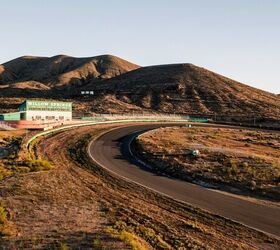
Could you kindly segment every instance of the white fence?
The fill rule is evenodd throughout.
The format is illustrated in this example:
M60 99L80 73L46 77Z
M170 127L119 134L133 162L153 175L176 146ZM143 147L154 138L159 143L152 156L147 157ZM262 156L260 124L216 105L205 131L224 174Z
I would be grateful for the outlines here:
M111 121L112 120L132 120L130 119L137 120L182 120L188 120L189 118L190 117L186 115L166 114L157 114L134 113L130 113L126 114L99 114L95 116L82 117L84 118L93 119L99 119Z

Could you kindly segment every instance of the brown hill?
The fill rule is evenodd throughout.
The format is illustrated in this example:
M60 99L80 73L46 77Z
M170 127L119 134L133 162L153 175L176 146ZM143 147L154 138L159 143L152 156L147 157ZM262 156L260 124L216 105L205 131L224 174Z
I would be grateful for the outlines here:
M33 81L39 82L51 88L62 88L72 86L81 86L91 81L111 78L131 70L139 68L140 67L136 65L117 57L109 55L95 56L97 57L78 58L62 55L51 57L37 57L27 56L21 57L0 65L0 85L20 82Z
M12 83L4 85L0 85L0 89L22 89L45 90L50 90L50 87L47 86L42 83L34 81L27 81L25 82L20 82Z
M65 56L45 57L22 57L0 65L0 112L12 110L18 102L12 103L13 98L38 98L67 99L74 102L74 108L80 112L110 112L114 113L123 112L159 111L160 112L194 114L216 114L224 115L264 117L280 118L280 102L279 95L266 92L235 81L200 67L190 64L176 64L145 67L141 67L114 56L105 55L87 58L77 58ZM87 89L96 91L94 96L80 96L80 90Z
M145 109L150 109L163 112L194 113L214 114L212 113L223 114L248 115L255 114L262 116L280 117L280 101L277 95L257 89L235 81L200 67L190 64L175 64L171 65L167 65L144 67L138 69L99 83L88 84L87 89L92 89L99 93L114 95L119 99L130 104L134 104Z

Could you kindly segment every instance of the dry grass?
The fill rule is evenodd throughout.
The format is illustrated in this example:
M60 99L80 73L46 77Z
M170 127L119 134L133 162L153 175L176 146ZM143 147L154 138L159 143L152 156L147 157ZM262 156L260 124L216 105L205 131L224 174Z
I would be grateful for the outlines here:
M137 141L139 152L146 152L146 158L149 158L158 168L158 170L164 169L168 174L188 180L192 179L201 180L209 182L234 186L245 190L249 190L257 193L263 196L274 198L279 198L280 192L279 182L280 178L280 161L279 157L280 147L279 132L271 132L247 130L245 129L236 130L221 128L194 128L178 127L176 128L165 128L149 132L139 137ZM193 149L197 149L201 152L198 158L191 157L188 152Z
M12 137L21 137L25 135L26 131L24 130L19 130L5 131L1 131L0 129L0 139Z
M96 249L130 249L137 246L156 249L170 248L175 249L209 249L213 248L228 249L232 248L247 249L270 248L276 250L280 243L275 239L241 225L167 198L131 183L126 182L111 175L91 162L86 153L87 144L91 139L113 126L101 126L93 128L82 128L60 133L46 139L46 150L40 142L35 145L37 155L52 159L55 168L49 171L21 174L1 181L1 199L14 215L11 219L18 231L18 235L1 241L2 246L9 248L43 249L41 248L57 249L62 245L74 249L92 249L95 245ZM110 226L114 231L108 232Z
M52 165L50 161L42 159L31 159L29 152L25 152L25 149L22 142L24 138L27 134L26 131L22 130L19 131L15 130L16 131L7 131L0 133L0 137L1 139L0 143L1 149L7 153L1 155L0 162L0 180L4 179L15 174L34 172L48 170L52 169Z
M134 250L145 250L152 249L150 245L141 238L133 233L133 232L123 230L119 231L111 227L107 227L109 228L106 228L106 232L117 237L122 241L124 242Z
M13 236L16 234L16 230L14 224L10 221L11 215L3 205L1 205L0 208L0 237L4 237Z

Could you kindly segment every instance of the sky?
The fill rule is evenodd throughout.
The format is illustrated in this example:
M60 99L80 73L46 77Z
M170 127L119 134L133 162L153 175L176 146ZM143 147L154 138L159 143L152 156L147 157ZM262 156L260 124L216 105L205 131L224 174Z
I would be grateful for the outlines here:
M0 0L0 64L24 55L43 56L51 56L62 54L78 57L86 57L107 54L115 55L142 66L176 63L191 63L211 70L246 84L274 93L280 93L280 0L274 0L140 0L5 0Z

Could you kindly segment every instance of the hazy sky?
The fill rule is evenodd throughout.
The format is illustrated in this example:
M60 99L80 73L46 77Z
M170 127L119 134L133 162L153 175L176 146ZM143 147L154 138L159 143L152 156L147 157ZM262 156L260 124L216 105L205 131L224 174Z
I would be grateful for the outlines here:
M113 54L143 66L149 65L188 62L204 67L242 82L275 93L280 93L280 0L274 0L111 0L0 0L0 64L23 55L53 56L59 54L65 54L78 57L93 56L103 54Z

